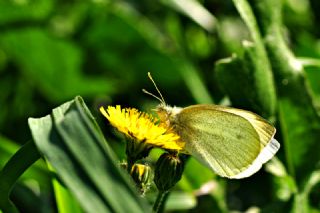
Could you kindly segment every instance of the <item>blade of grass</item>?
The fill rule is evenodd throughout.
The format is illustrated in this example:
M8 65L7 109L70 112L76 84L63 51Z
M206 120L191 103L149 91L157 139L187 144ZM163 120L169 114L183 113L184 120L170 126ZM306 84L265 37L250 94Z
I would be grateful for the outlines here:
M27 169L40 158L40 156L33 142L29 141L18 150L10 159L4 167L0 172L0 208L5 212L18 212L16 208L10 200L9 197L12 189L14 185L18 179L25 171Z
M203 6L197 1L193 0L162 0L161 2L166 5L173 8L177 11L185 15L191 19L201 27L209 32L214 32L217 28L217 21L215 17Z

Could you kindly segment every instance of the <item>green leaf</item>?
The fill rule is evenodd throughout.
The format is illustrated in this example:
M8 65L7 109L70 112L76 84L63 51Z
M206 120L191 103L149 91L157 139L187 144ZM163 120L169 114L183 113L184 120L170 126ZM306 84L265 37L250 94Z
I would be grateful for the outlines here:
M53 178L52 181L53 187L57 205L58 212L63 213L67 213L71 212L76 213L81 213L83 212L78 201L77 201L69 190L61 183L59 181L57 178ZM51 171L54 172L54 171L52 167L48 162L48 166Z
M283 136L286 159L288 166L288 171L290 175L296 178L299 187L309 176L316 168L316 164L320 162L320 157L318 153L320 146L319 140L320 136L320 118L315 108L308 84L306 83L305 72L302 65L295 57L286 43L286 40L282 32L282 16L281 11L283 2L275 0L265 0L261 1L255 0L253 3L253 7L260 21L261 32L264 32L265 43L276 81L278 96L279 115L281 130Z
M232 102L233 106L253 111L267 118L274 115L276 101L274 83L272 78L271 71L265 62L266 60L259 52L259 50L255 44L247 41L243 42L244 54L243 56L238 56L234 55L230 58L220 60L216 62L215 69L219 85L223 91L227 94Z
M89 111L80 97L76 97L73 101L68 102L53 110L52 114L39 119L29 118L29 125L36 144L40 151L52 166L61 180L78 200L84 211L89 212L144 212L148 207L137 194L128 176L118 167L117 160L105 141L100 130Z
M220 87L225 91L230 98L234 106L250 110L255 112L267 118L275 114L276 102L276 96L274 80L270 64L268 60L267 55L256 20L250 6L246 0L233 0L234 3L237 9L248 28L252 41L243 41L244 55L240 57L235 57L219 61L216 63L217 76Z
M10 200L9 197L12 189L14 185L18 179L34 162L40 158L40 156L36 149L35 145L31 142L28 142L17 151L9 160L0 172L0 208L6 212L17 212L16 208Z
M80 206L79 202L75 200L74 196L70 193L70 191L61 184L55 179L53 180L53 184L55 195L57 206L58 211L62 213L67 213L71 212L76 213L82 213L83 211Z

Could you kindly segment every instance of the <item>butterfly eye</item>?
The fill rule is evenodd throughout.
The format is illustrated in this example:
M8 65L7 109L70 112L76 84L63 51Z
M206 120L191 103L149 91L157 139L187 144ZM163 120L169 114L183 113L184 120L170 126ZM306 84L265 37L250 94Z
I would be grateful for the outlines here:
M162 109L158 109L157 112L158 115L160 120L163 121L168 120L168 114Z

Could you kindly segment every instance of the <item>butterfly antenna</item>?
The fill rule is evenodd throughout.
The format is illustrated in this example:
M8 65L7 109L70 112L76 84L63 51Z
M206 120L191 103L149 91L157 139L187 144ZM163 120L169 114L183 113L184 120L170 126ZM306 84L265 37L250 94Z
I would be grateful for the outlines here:
M142 89L142 93L143 91L144 93L149 95L155 98L161 102L162 104L163 102L163 100L150 92L146 91L148 90Z
M161 93L152 77L150 72L148 72L148 76L151 81L155 87L157 91L160 96L160 98L157 96L151 93L144 89L142 89L143 92L149 95L150 95L158 100L163 104L165 105L166 102L165 101Z

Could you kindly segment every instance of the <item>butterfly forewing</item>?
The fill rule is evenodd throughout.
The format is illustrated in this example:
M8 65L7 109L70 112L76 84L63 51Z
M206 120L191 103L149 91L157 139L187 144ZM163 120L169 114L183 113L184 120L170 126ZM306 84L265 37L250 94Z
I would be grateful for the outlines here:
M238 115L244 118L251 123L251 124L255 129L259 135L260 141L263 146L264 147L271 139L274 135L276 131L274 127L267 121L261 117L251 112L244 110L227 107L219 106L213 106L218 110L223 111Z
M196 105L185 108L176 115L173 124L175 129L180 136L182 140L186 142L186 150L208 166L221 176L232 178L241 178L249 176L255 172L260 168L262 163L259 156L261 152L270 141L275 133L275 129L261 117L247 111L213 105ZM249 167L255 164L253 169ZM262 156L264 161L266 157Z

